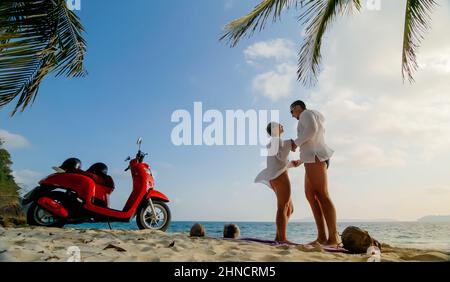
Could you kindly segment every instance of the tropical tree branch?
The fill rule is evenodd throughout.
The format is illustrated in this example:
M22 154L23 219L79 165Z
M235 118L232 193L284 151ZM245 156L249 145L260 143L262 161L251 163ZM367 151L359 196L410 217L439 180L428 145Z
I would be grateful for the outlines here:
M410 83L414 82L413 74L418 70L418 64L416 55L425 34L429 27L431 19L431 14L434 7L437 3L433 0L407 0L406 3L405 20L403 40L402 63L402 76L404 81L408 79Z
M263 0L260 4L255 7L253 11L246 15L240 18L234 20L229 23L225 26L223 34L220 40L226 39L232 47L236 46L242 37L246 35L250 36L257 30L261 31L265 26L270 16L272 15L273 23L280 19L281 13L284 9L290 7L298 2L303 2L299 0Z
M302 25L306 25L305 33L305 37L300 49L298 63L298 80L305 86L312 86L316 84L318 76L320 72L322 39L328 28L337 15L350 13L355 10L360 10L361 5L359 0L334 0L318 1L310 0L305 2L299 19L302 23Z
M3 0L0 4L0 49L0 108L17 99L16 105L12 113L13 116L20 108L21 112L34 101L37 95L40 84L48 74L53 72L57 75L63 75L70 77L84 76L86 74L83 63L86 50L86 44L82 36L84 30L77 16L69 10L64 0L14 1Z

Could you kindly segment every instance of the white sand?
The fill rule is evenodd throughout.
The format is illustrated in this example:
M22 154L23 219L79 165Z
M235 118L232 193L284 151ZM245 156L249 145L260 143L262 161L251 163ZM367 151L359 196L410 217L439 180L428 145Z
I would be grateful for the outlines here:
M176 261L180 262L191 261L217 261L276 262L293 261L297 262L310 261L366 261L368 256L325 252L319 248L308 250L300 246L271 246L258 243L249 243L207 238L190 238L186 233L177 233L171 234L154 231L104 230L61 229L49 228L0 228L0 261L16 261L23 262L46 261L67 261L68 257L67 250L71 245L79 248L81 252L81 260L86 262L99 261L103 262L118 261ZM441 251L409 249L401 248L383 247L381 257L382 261L446 261L450 260L449 254ZM173 247L169 246L174 242Z

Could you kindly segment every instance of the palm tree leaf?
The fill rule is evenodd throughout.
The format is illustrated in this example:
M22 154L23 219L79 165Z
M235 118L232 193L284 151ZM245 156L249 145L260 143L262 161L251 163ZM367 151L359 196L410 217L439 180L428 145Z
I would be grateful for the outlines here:
M58 4L60 8L58 10L60 22L58 28L58 38L61 51L56 54L56 60L58 61L57 76L61 75L65 75L68 77L78 77L88 75L84 68L84 60L86 52L86 43L82 35L84 29L79 19L74 12L67 8L65 1L63 1Z
M12 113L13 116L19 108L22 111L36 99L40 84L48 74L53 72L57 75L64 75L70 77L82 76L86 74L83 64L86 48L85 42L81 35L84 30L77 16L68 9L64 0L53 0L13 1L3 0L0 4L0 49L0 108L17 99L17 103Z
M424 37L424 33L428 30L431 18L431 14L434 7L437 3L433 0L406 0L405 23L403 41L402 64L402 74L404 82L406 78L412 83L414 81L413 74L417 71L418 67L417 59L416 55L420 45Z
M283 9L288 8L294 4L296 5L299 0L263 0L260 4L255 7L253 11L246 15L240 18L234 20L229 23L225 26L223 34L219 40L227 39L229 43L232 47L236 46L236 45L242 37L248 34L249 36L253 34L255 30L263 30L267 21L271 15L274 22L280 18Z
M316 84L318 75L320 73L321 51L322 40L328 28L337 15L350 13L355 10L360 10L361 5L359 0L309 0L305 2L301 13L299 19L302 23L302 25L306 25L305 33L305 37L299 53L298 68L298 80L305 86L312 86Z

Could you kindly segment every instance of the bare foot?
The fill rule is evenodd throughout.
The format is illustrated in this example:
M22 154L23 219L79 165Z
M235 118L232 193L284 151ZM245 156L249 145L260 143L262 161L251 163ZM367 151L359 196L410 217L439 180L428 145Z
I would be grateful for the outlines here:
M340 237L336 234L335 236L330 236L327 241L326 241L324 245L331 246L338 246L342 245L342 241Z
M323 245L333 247L342 247L343 245L341 239L340 240L339 236L335 236L335 238L331 238L326 241Z
M275 240L276 242L281 243L292 245L299 245L296 243L292 242L288 240Z
M309 243L306 245L323 245L327 243L327 240L325 239L316 239L316 240Z

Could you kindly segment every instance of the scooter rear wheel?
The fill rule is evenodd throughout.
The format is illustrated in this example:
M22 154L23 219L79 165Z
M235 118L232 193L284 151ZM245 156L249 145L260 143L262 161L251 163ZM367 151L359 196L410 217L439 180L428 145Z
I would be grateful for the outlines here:
M155 230L166 231L170 224L171 218L171 213L169 208L164 202L157 200L153 200L153 205L156 211L156 215L153 214L152 209L150 203L146 203L140 207L137 213L137 217L136 221L139 229L148 229Z
M38 198L29 206L27 213L27 223L34 226L55 227L64 227L65 223L64 219L53 215L42 208L37 204ZM62 203L65 196L63 192L54 191L44 196L48 196L58 202Z

